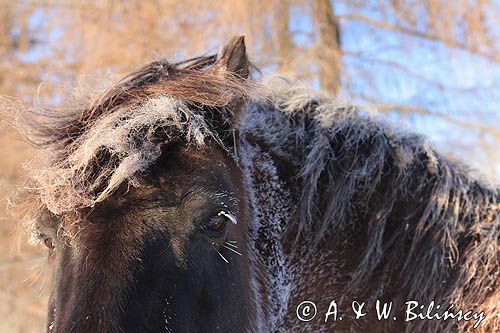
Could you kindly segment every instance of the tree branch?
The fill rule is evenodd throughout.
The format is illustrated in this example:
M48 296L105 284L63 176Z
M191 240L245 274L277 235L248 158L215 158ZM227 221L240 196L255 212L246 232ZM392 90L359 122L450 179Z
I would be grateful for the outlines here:
M368 110L374 110L383 112L392 111L407 114L417 114L429 116L436 116L444 119L452 123L465 128L469 128L476 129L481 131L486 132L495 137L500 139L500 130L493 126L483 124L469 120L463 120L453 117L446 113L437 111L432 111L426 108L422 107L402 104L396 103L372 103L374 104L357 105L358 108Z
M409 28L375 19L359 14L350 13L350 14L337 15L339 19L343 19L359 21L381 29L394 31L405 34L428 40L442 43L450 47L463 50L475 55L477 55L496 63L500 63L500 54L496 53L488 53L478 50L473 49L465 43L455 40L445 40L438 35L415 30Z

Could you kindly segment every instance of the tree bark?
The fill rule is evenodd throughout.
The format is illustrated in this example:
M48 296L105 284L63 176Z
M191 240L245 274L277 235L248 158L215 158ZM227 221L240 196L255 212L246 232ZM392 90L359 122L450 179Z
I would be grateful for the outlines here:
M333 93L337 93L340 89L341 85L341 54L340 31L339 22L335 16L333 7L329 0L314 0L312 4L313 17L316 23L316 56L319 73L319 77L321 88L326 91Z

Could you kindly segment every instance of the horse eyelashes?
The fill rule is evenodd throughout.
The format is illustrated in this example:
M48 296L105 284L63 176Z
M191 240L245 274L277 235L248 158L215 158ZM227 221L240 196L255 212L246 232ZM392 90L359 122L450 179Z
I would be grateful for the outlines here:
M237 224L237 221L235 217L232 213L222 210L218 213L218 216L223 216L228 219L228 220L234 224Z

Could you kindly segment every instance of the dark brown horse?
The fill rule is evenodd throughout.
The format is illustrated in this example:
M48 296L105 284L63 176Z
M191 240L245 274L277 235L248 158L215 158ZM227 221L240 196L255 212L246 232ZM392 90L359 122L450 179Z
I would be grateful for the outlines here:
M250 70L243 38L233 38L218 54L175 63L156 61L127 76L88 103L68 107L64 113L38 112L26 113L27 137L41 148L41 156L28 187L32 198L27 205L33 218L32 233L48 247L53 276L47 326L49 332L316 332L425 332L464 331L476 326L476 331L492 332L499 329L498 312L499 255L500 189L475 179L461 166L442 157L420 136L401 132L334 99L277 78L258 83L249 78ZM393 306L387 318L377 318L384 304Z

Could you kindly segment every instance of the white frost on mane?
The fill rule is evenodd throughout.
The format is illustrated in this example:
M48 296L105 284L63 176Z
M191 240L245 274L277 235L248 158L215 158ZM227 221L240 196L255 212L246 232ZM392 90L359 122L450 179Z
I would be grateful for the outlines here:
M185 104L169 96L159 96L147 100L135 107L124 107L98 118L86 132L66 148L66 157L59 162L52 163L58 159L59 150L44 149L41 165L46 167L38 168L33 174L35 188L40 194L41 200L52 213L59 214L78 208L90 207L106 199L126 180L134 185L134 178L137 174L146 170L156 161L160 154L157 140L158 130L164 128L175 129L190 143L198 147L203 145L206 137L214 137L214 133L209 128L202 115L193 111ZM100 164L98 172L92 169L96 163L96 159L102 152L111 157L111 161ZM161 134L168 136L170 134L166 132Z
M355 227L357 212L369 211L368 220L358 227L367 232L361 260L350 276L348 284L341 293L366 292L372 297L379 297L383 287L397 281L400 292L395 301L400 302L404 299L435 300L467 307L483 302L486 311L495 312L495 293L489 294L499 283L497 247L500 224L500 188L485 182L459 163L450 161L434 150L423 136L397 130L383 120L360 112L351 104L279 78L273 78L264 83L271 93L271 101L250 101L246 114L240 124L240 149L247 175L258 174L264 179L248 181L256 212L253 228L264 228L260 234L265 233L274 222L276 230L271 230L268 239L282 239L286 212L293 211L292 219L288 218L288 226L293 226L313 244L334 230L337 235L348 237ZM261 300L262 317L272 321L265 324L275 328L282 321L283 309L275 308L277 302L286 307L286 300L290 295L290 286L286 279L296 273L289 267L271 260L262 270L265 276L256 273L254 284L261 290L263 284L274 294L281 294L275 301ZM274 192L258 186L276 175L276 166L269 154L285 161L294 171L291 183L294 199L286 204L280 203L284 189L281 183ZM424 210L406 212L399 224L389 227L394 228L391 247L408 252L388 251L385 236L395 212L395 206L404 201L418 203ZM408 327L407 331L433 331L429 322L421 321ZM274 246L277 258L281 258L280 246ZM448 281L444 289L437 281ZM495 319L491 319L489 327L496 327ZM415 192L426 196L415 199ZM255 265L264 265L260 257ZM442 328L446 330L452 323L446 323ZM244 140L252 137L253 145ZM375 275L378 270L388 274ZM256 151L260 147L265 147L264 152ZM277 279L282 285L272 285ZM316 267L322 267L319 258Z

